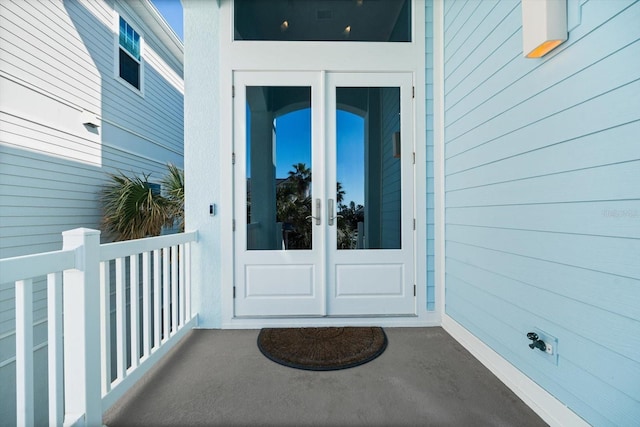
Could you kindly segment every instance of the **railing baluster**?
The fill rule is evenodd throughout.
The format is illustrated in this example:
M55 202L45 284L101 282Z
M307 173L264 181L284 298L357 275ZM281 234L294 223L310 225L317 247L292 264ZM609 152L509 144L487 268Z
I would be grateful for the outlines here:
M178 245L179 251L179 289L178 287L179 293L178 297L179 301L179 326L184 325L186 318L185 313L184 302L185 302L184 295L185 297L184 290L185 273L184 269L185 267L184 250L185 244Z
M126 374L126 347L125 340L127 336L126 331L126 275L124 258L118 258L115 260L116 270L116 341L117 363L117 380L123 380Z
M177 314L178 308L178 299L177 295L178 285L178 253L177 246L172 246L171 249L171 301L172 299L171 308L172 319L171 326L172 324L171 335L172 335L177 331L178 327L178 318Z
M140 327L139 308L139 263L138 254L134 254L129 257L130 261L130 344L131 369L136 368L139 364L140 351L139 336Z
M16 354L16 396L17 424L29 426L35 424L34 373L33 277L47 276L47 313L49 425L58 426L68 424L100 425L103 411L111 406L197 323L191 312L191 243L198 240L195 232L178 235L99 245L99 230L75 229L63 233L63 250L0 260L5 282L15 282ZM115 305L112 300L112 279L115 286ZM111 272L112 260L115 264L115 276ZM110 321L115 310L115 327ZM125 306L131 295L131 307ZM127 283L131 285L128 294Z
M170 287L169 264L169 248L163 248L163 273L162 277L163 287L162 291L163 299L164 328L163 329L163 338L162 342L166 341L169 337L170 325L170 309L169 296Z
M22 426L30 426L34 424L33 349L33 303L32 282L31 278L26 280L15 281L16 320L16 387L17 425Z
M161 340L161 285L161 265L160 250L153 250L154 268L153 282L154 286L154 349L159 348Z
M151 299L150 276L150 256L149 252L143 252L142 257L143 291L143 315L142 319L143 323L143 357L149 356L151 347L150 343L151 339L151 304L150 297Z
M48 380L49 402L49 426L62 426L64 416L63 357L63 313L62 272L57 272L48 274L47 279L48 345Z
M103 397L111 390L111 326L110 281L110 262L106 261L100 263L100 287L101 337L101 358L102 380L101 388Z
M184 245L185 247L185 252L184 256L185 260L185 280L184 284L185 292L185 317L186 321L190 320L192 315L191 314L191 242L189 242Z

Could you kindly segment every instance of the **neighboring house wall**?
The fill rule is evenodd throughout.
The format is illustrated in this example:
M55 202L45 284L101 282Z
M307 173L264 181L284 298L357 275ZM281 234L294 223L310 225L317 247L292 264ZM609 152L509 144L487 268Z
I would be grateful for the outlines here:
M569 0L571 29L568 41L540 61L522 57L521 0L507 0L498 2L446 1L444 7L444 28L446 215L446 313L592 425L637 425L640 418L640 112L640 1ZM526 334L536 327L558 339L558 365L529 347Z
M61 249L62 231L79 227L99 228L100 218L99 191L110 173L151 174L151 181L159 181L166 172L167 162L183 167L183 107L182 44L146 3L140 2L87 1L73 0L52 1L28 0L11 2L0 0L0 190L0 258ZM0 405L0 426L15 424L15 397L12 386L15 382L14 289L12 284L0 284ZM138 31L143 39L142 58L143 92L138 92L117 76L117 42L115 38L118 12ZM46 289L42 280L34 284L34 308L36 357L36 378L46 378ZM39 381L36 388L37 424L46 423L46 382ZM98 117L99 128L83 126L82 113L83 109Z

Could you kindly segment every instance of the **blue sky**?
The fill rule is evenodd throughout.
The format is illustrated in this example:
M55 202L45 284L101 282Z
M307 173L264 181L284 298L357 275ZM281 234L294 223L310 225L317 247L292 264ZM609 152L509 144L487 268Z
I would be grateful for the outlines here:
M364 204L364 121L360 116L340 110L337 113L337 163L336 167L337 181L341 182L345 193L345 205L353 200L358 204ZM307 108L287 114L276 119L276 178L286 178L293 164L304 163L311 167L311 111Z
M364 180L364 164L365 160L364 151L364 119L354 114L342 110L338 110L336 120L336 124L338 132L337 139L337 152L336 167L337 181L342 183L343 189L345 191L344 204L348 205L350 201L354 201L358 204L364 205L364 189L365 185Z
M181 40L183 40L183 12L182 5L180 0L150 0L153 4L160 12Z

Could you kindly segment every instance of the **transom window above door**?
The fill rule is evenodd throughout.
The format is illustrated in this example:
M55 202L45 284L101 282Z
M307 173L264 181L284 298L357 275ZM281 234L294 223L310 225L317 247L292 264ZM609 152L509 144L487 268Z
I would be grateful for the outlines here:
M306 41L352 41L375 42L411 42L411 0L234 0L234 40Z

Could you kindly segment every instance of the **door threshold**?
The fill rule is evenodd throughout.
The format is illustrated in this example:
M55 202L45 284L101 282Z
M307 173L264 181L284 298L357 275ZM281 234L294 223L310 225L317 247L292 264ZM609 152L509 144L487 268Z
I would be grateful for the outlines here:
M434 311L422 316L370 316L330 317L326 316L318 317L250 317L234 317L225 322L221 326L222 329L258 329L266 327L319 327L342 326L370 326L393 327L432 327L441 325L440 315Z
M399 314L385 314L383 315L305 315L301 316L297 315L266 315L262 316L258 315L254 316L235 316L232 320L269 319L342 319L340 318L349 319L365 319L388 318L417 318L418 316L414 314L407 315Z

